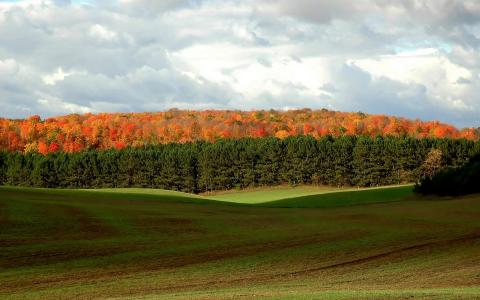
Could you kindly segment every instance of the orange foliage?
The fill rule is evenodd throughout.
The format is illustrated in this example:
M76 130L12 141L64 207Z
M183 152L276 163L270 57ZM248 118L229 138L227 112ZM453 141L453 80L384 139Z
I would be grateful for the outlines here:
M172 109L168 111L155 113L126 113L75 114L41 120L39 116L32 116L24 120L13 120L0 118L0 150L15 151L37 151L44 154L60 151L77 152L86 149L107 149L111 148L122 149L129 146L138 147L145 145L175 142L187 142L201 139L211 141L221 138L261 137L274 136L282 138L297 134L310 135L316 138L327 135L389 135L396 136L407 135L419 138L432 137L464 138L477 141L480 137L480 130L471 128L459 130L453 126L435 121L426 122L381 115L370 115L362 113L349 113L324 110L312 110L308 109L285 111L238 111L218 110L192 111Z
M284 130L279 130L281 131L276 132L275 136L278 138L283 139L289 136L290 135L288 131Z
M46 143L42 141L41 140L38 144L38 152L45 155L48 153L48 147Z

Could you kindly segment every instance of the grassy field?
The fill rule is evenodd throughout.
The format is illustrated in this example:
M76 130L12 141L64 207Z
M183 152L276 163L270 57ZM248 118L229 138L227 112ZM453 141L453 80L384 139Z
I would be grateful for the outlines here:
M199 195L186 193L177 191L166 190L162 189L137 188L136 188L104 188L100 189L83 189L77 191L96 192L106 193L125 194L143 194L159 196L175 196L193 198L203 198L207 199L207 197L203 197Z
M238 203L254 204L268 202L282 199L299 197L302 196L314 195L350 190L345 188L340 188L321 186L298 186L294 187L284 186L279 186L277 187L265 187L242 190L234 190L223 192L215 192L203 195L207 198Z
M303 196L314 196L314 201L321 199L316 195L325 194L331 194L336 192L361 191L383 189L397 188L402 186L391 186L368 188L340 188L324 186L297 186L293 187L289 186L262 187L258 188L239 190L219 191L207 193L199 195L167 190L157 189L127 188L105 189L87 189L82 191L96 192L128 194L142 194L168 196L176 196L192 198L197 198L243 204L260 204L280 200L284 200L292 198L298 198ZM412 185L404 185L404 187L408 187L409 192ZM331 198L335 202L339 200ZM356 198L353 202L359 202ZM373 201L378 202L378 198ZM307 199L313 199L310 197Z
M54 190L0 187L0 299L69 299L73 298L202 299L247 298L296 299L401 299L413 297L424 299L480 299L480 195L457 198L424 198L413 195L408 187L341 192L271 198L267 201L252 200L232 201L256 203L252 204L229 203L180 193L165 193L153 190L101 191Z

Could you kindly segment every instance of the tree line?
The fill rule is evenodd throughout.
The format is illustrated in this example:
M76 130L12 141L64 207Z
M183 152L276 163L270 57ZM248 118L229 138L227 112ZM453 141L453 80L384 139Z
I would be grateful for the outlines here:
M427 195L431 194L443 196L456 196L476 193L480 193L480 155L477 155L470 159L468 163L460 167L451 167L445 168L428 176L424 176L419 183L415 185L415 192Z
M444 139L430 138L418 139L410 137L325 136L317 139L311 136L296 136L283 139L273 137L263 138L222 139L213 142L204 141L181 143L174 143L136 148L85 151L72 153L58 152L43 155L39 153L0 152L0 184L37 187L88 188L135 187L168 189L195 193L208 191L261 186L310 184L340 186L377 186L413 182L417 182L424 174L423 166L428 153L433 149L439 149L442 153L442 166L458 167L464 165L471 157L480 152L480 143L462 139Z

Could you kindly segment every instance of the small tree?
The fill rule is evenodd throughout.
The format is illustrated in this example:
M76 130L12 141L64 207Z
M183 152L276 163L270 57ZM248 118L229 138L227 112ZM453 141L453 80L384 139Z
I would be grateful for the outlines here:
M432 148L427 155L425 160L422 166L423 176L425 177L432 178L438 171L442 169L443 163L443 154L441 150L439 149Z

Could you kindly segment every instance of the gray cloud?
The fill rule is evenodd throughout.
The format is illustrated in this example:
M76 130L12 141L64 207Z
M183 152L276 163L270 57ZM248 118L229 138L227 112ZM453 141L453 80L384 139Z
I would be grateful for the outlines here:
M350 18L360 12L364 4L357 1L339 0L335 1L323 0L296 0L298 1L281 0L277 1L265 0L265 3L274 7L282 14L299 18L306 19L310 21L322 23L328 23L335 19L339 19Z
M203 0L164 0L160 1L140 0L125 0L120 2L126 7L120 9L121 12L125 8L131 12L141 13L139 14L153 15L166 13L173 10L191 7L197 7L202 4Z
M145 66L123 76L108 77L100 74L96 75L82 74L70 76L59 83L55 90L57 98L70 99L74 103L80 105L84 103L109 102L120 104L124 107L128 107L128 111L135 111L139 106L143 109L154 107L165 109L177 103L190 103L193 107L196 102L206 101L218 107L227 107L229 102L240 98L229 87L198 79L194 79L170 69L155 69Z
M417 118L428 118L427 109L429 100L426 94L426 87L419 84L406 84L383 77L373 78L372 75L356 66L346 64L340 68L336 75L337 79L337 84L335 84L335 94L337 99L339 108L346 110L363 110L364 107L369 107L369 112L385 114L390 111L394 114L399 115L406 115Z

